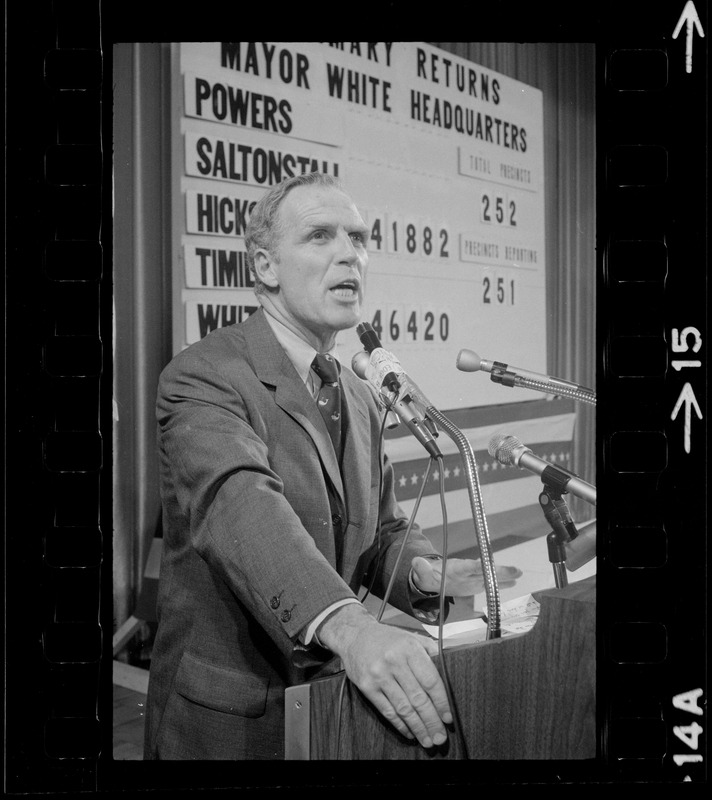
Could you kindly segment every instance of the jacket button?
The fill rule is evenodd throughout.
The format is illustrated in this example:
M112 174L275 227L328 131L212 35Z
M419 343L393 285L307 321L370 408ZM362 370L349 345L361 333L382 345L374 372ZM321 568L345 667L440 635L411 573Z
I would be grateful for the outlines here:
M276 609L278 608L280 604L280 600L277 596L273 596L270 601L270 605L272 609Z
M286 623L287 622L291 619L291 612L288 610L284 610L280 616L281 621Z
M340 525L342 521L342 517L338 514L334 514L332 517L332 522L335 526Z

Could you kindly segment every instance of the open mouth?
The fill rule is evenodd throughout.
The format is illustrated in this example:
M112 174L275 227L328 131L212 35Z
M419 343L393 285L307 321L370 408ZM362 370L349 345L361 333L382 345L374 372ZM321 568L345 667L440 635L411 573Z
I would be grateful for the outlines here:
M348 279L332 287L330 291L339 297L349 299L357 296L359 285L356 280Z

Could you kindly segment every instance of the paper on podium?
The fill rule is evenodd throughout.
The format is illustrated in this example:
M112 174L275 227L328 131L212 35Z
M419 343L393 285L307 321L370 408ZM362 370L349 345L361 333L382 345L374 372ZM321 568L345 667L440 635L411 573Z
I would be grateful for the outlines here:
M497 552L497 563L509 564L519 568L523 573L513 586L500 589L500 626L502 636L529 631L535 625L539 611L539 603L532 598L532 593L555 588L555 577L548 555L546 543L541 537L529 539ZM486 640L487 633L486 612L487 595L482 592L475 596L467 618L443 624L443 647L451 647L462 644L469 644ZM576 570L572 584L596 574L596 561L595 557ZM595 519L578 525L581 539L595 531ZM439 634L438 625L423 626L426 634L437 640ZM511 597L516 591L517 597Z
M540 604L530 593L502 604L500 611L500 624L502 636L524 633L532 629L538 619ZM486 617L482 616L478 618L443 624L443 647L452 647L457 645L473 643L486 640L487 628ZM432 638L439 639L439 625L423 625L423 627Z

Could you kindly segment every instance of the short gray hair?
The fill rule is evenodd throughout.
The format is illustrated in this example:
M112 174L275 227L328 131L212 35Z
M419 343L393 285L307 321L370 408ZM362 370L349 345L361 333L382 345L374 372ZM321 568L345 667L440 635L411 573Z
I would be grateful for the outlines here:
M245 244L247 252L247 262L255 282L254 292L278 291L265 285L257 276L254 261L255 252L259 249L268 250L275 259L280 235L279 224L277 217L280 205L290 191L296 187L316 185L343 190L339 179L329 174L318 172L313 172L291 177L272 187L264 194L252 209L245 233Z

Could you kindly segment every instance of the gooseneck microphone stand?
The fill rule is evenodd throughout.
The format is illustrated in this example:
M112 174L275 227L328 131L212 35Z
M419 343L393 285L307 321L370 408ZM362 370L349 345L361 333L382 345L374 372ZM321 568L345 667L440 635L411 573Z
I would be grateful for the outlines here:
M487 609L487 639L501 638L501 612L499 592L485 514L477 472L477 467L471 445L463 433L439 411L432 406L428 406L425 410L426 416L446 432L458 448L463 461L471 508L477 536L483 570Z
M480 370L490 373L491 381L507 387L517 387L530 389L557 396L564 396L596 406L596 395L593 390L584 386L552 376L540 375L512 366L503 362L483 359L476 353L470 350L464 349L459 352L457 359L457 366L461 371L470 372Z
M480 552L487 605L487 639L501 638L501 613L499 592L477 472L477 467L471 445L462 432L429 402L411 380L407 378L407 393L418 409L429 432L436 436L438 426L444 430L457 446L463 462L471 508ZM384 395L380 390L380 385L374 386L366 375L366 365L369 359L368 353L355 354L352 364L353 371L368 383L374 392L377 402L386 409L387 414L396 411L393 400Z
M512 386L530 389L545 393L563 396L596 406L596 395L594 391L586 387L552 379L548 382L541 381L509 371L492 369L491 381L506 386Z

